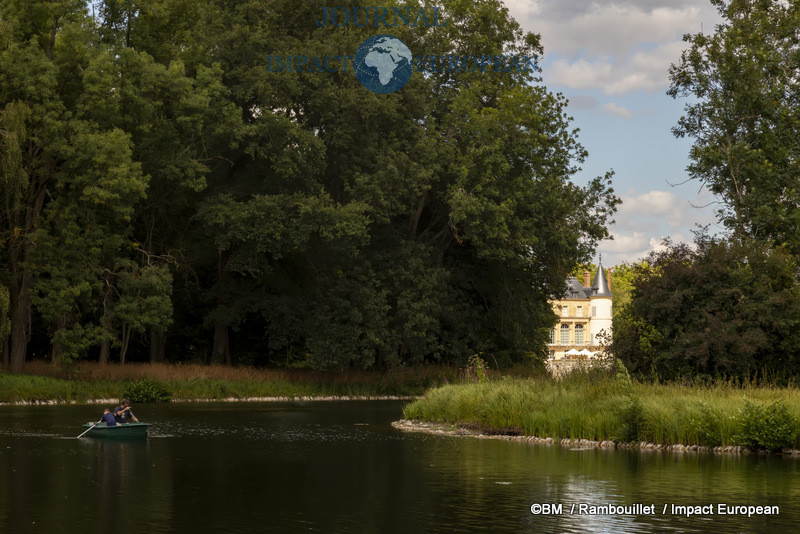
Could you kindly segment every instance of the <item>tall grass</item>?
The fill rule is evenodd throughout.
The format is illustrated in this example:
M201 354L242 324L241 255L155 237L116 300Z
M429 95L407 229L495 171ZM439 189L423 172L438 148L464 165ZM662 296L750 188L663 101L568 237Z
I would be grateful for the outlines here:
M304 370L275 370L240 367L170 364L148 364L102 365L94 363L85 363L69 368L61 368L42 362L29 362L25 367L23 374L13 375L0 373L0 402L38 401L83 402L94 399L122 397L131 384L146 378L164 385L176 400L269 397L419 395L429 388L457 380L459 368L440 366L400 369L390 372L373 372L354 370L338 373L321 373Z
M800 447L800 391L794 388L762 387L751 385L740 387L727 383L692 386L625 383L605 372L573 373L560 381L547 377L501 380L472 384L450 385L428 391L423 398L407 405L403 413L407 419L476 426L490 432L516 432L540 437L651 442L656 443L713 446L739 445L772 449L781 447ZM772 436L780 431L781 441Z

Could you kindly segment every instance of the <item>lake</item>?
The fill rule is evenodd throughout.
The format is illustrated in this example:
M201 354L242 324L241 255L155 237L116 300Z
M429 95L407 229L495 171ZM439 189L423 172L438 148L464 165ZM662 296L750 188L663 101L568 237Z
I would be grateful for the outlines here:
M319 532L430 533L494 532L787 532L800 525L800 459L776 456L734 456L646 451L580 449L400 432L389 425L401 417L402 401L324 402L287 403L212 403L141 405L133 407L140 420L152 423L151 437L140 442L115 442L75 437L83 431L80 424L100 418L102 406L0 406L0 533L86 533ZM778 506L778 515L719 515L718 504L733 506ZM616 506L642 505L631 513L589 515L610 504ZM532 505L550 505L551 514L532 514Z

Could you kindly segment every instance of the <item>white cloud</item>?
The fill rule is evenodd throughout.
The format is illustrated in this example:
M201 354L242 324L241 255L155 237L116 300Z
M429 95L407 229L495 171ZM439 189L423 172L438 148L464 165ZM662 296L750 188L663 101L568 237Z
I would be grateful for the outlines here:
M657 190L653 190L637 195L633 190L621 195L622 203L619 209L617 219L619 225L630 225L629 228L638 228L652 224L664 225L671 230L681 227L691 227L695 224L707 224L713 221L713 214L711 210L695 207L688 201L680 198L672 192Z
M645 234L641 232L622 233L616 232L612 234L614 240L605 241L601 248L604 253L626 253L634 252L646 249L651 239Z
M609 266L627 262L631 263L644 259L652 252L658 252L666 249L663 243L667 236L674 243L692 241L682 233L678 233L667 235L649 235L642 232L612 232L613 240L603 241L598 248L598 252L602 253L605 264Z
M660 7L647 11L638 6L623 6L615 4L590 4L592 10L565 21L542 21L541 29L537 29L537 25L533 24L534 31L541 32L545 51L554 51L561 55L573 55L585 50L588 55L611 55L618 56L628 53L631 47L643 43L652 43L656 44L680 39L684 32L699 32L699 9L695 7L684 7L680 8Z
M608 102L602 106L602 109L612 114L625 118L629 118L633 115L629 110L622 106L619 106L612 102Z
M678 203L678 198L675 194L665 191L654 190L636 196L632 191L623 196L623 204L628 206L630 210L634 210L641 213L653 213L661 215L669 211L675 210Z
M603 255L604 263L608 266L619 264L625 261L630 262L636 261L645 257L653 250L653 241L660 241L660 238L652 237L646 233L633 231L635 232L612 232L613 240L607 240L602 242L598 248L598 252Z
M598 249L608 259L607 263L611 265L625 261L634 261L646 257L650 252L663 249L662 240L667 236L674 242L691 242L693 238L690 232L698 225L707 225L714 221L713 208L694 208L691 203L668 191L652 190L644 193L629 191L621 196L623 202L615 218L617 222L610 228L613 239L601 243Z
M715 223L713 196L705 191L687 191L686 187L665 188L663 175L684 176L683 171L676 171L675 158L685 161L686 143L676 152L676 141L670 134L665 114L678 111L664 111L669 65L679 61L681 53L687 46L682 40L683 35L698 33L701 29L710 34L721 20L716 7L706 0L504 0L511 13L526 31L540 34L545 53L541 63L545 85L570 95L570 107L576 110L593 109L595 113L575 114L584 123L576 125L593 134L586 137L589 154L601 153L601 160L617 171L615 183L636 184L621 196L623 203L615 216L617 222L608 228L615 240L601 242L598 249L607 265L640 259L661 246L662 238L669 236L674 243L692 241L692 231L698 225L711 225L711 232L722 230ZM644 109L655 116L654 121L643 120ZM611 116L632 118L624 122Z
M541 34L545 52L543 66L546 83L578 89L598 89L609 95L619 95L638 90L661 91L668 86L668 69L670 64L677 62L685 46L682 40L683 33L699 33L703 21L708 31L720 20L716 10L705 0L657 0L630 2L618 0L587 2L583 0L540 0L532 3L528 0L507 0L511 14L520 22L524 30Z
M668 74L669 66L679 60L681 52L684 48L684 42L675 41L662 44L651 49L639 51L623 58L600 57L571 59L557 59L543 69L546 83L577 89L597 89L608 95L619 95L638 90L652 91L663 90L669 85Z
M562 85L577 89L592 89L604 86L614 78L613 71L613 60L599 60L591 61L582 58L572 61L562 59L554 61L547 69L545 76L546 81L550 84Z

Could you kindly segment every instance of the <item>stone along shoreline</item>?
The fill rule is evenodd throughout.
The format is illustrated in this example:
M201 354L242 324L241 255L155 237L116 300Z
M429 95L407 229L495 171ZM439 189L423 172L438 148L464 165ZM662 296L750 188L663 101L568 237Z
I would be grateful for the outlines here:
M719 454L753 454L746 447L733 445L710 447L698 445L666 444L660 444L648 442L623 442L610 440L596 441L585 439L558 438L517 435L494 433L446 424L403 419L392 423L393 427L403 431L424 433L434 435L498 440L547 445L557 445L570 448L593 449L630 449L668 451L678 453L700 453L707 452ZM800 457L800 450L793 449L782 451L784 455ZM769 454L762 451L756 454Z

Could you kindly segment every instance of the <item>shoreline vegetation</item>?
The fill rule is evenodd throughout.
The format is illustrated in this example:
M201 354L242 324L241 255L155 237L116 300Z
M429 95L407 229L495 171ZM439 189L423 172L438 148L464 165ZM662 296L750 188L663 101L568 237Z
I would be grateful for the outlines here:
M234 401L343 400L397 399L402 400L416 398L428 389L458 379L460 368L445 366L430 366L402 369L382 373L354 370L337 373L323 373L304 370L284 370L192 364L148 364L102 365L97 363L83 362L70 368L63 368L39 361L27 362L22 374L0 373L0 404L87 404L113 401L126 396L135 402L171 401L176 402Z
M511 440L561 444L574 447L634 448L725 452L780 452L800 454L800 392L797 388L723 382L689 385L667 384L645 384L632 381L623 366L615 374L603 369L576 371L560 379L545 377L520 379L506 378L445 386L429 390L422 398L405 405L403 419L394 425L400 429L455 435L471 435Z
M353 370L339 373L185 364L149 364L105 365L84 362L67 369L37 361L27 363L24 374L0 374L0 405L111 404L123 396L138 402L240 402L374 400L408 400L402 419L392 425L401 430L588 448L635 448L679 451L742 452L781 452L800 455L800 389L748 383L719 382L689 385L640 383L631 379L624 367L618 363L615 372L607 367L582 368L557 378L529 368L509 370L514 376L501 376L472 361L466 369L444 366L423 366L382 373Z
M628 443L610 440L600 441L567 438L559 439L520 435L488 433L486 429L470 428L463 426L404 419L392 423L393 427L401 431L423 433L435 435L522 442L547 445L558 445L575 449L626 449L659 450L678 452L707 452L733 454L741 454L749 452L749 448L742 446L721 446L711 447L696 445L686 445L680 444L668 445L649 442L632 442ZM794 449L783 450L783 453L800 456L800 450Z

